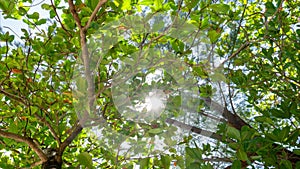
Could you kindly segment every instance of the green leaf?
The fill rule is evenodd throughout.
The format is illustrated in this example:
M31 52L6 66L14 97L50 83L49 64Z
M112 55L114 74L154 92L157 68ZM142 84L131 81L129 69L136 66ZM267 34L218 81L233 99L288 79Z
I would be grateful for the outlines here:
M248 159L246 152L241 148L239 149L238 149L236 153L239 160L245 161L249 160Z
M208 77L208 74L204 68L204 66L195 66L194 68L193 66L193 71L195 75L200 77L204 79Z
M280 164L280 168L289 169L293 169L291 161L283 159L284 160L281 160Z
M149 160L151 159L148 158L142 158L139 163L140 165L140 169L148 169L149 164Z
M18 127L13 121L11 124L10 122L9 129L8 131L14 133L18 133Z
M230 6L225 4L213 4L208 7L210 8L214 11L218 13L225 14L229 12L230 8Z
M298 137L300 134L300 129L297 129L292 132L291 133L286 141L287 142L292 143L290 144L294 144L298 141Z
M214 167L209 163L203 165L202 164L201 169L214 169Z
M161 128L153 128L155 129L150 129L148 132L152 134L158 134L162 132L164 130Z
M193 9L195 6L196 8L196 6L199 2L201 0L185 0L185 3L189 10L190 8L190 10Z
M258 116L254 118L257 122L262 123L267 123L273 125L274 125L274 123L271 118L264 116Z
M201 168L201 167L200 163L196 162L192 163L185 169L197 169Z
M241 169L241 164L240 160L235 160L232 164L231 169Z
M9 1L4 0L0 0L0 9L6 10L7 9L9 5Z
M205 29L209 27L209 17L204 17L204 19L202 19L201 25L201 29Z
M61 0L54 0L55 7L56 6L58 6L60 4Z
M300 155L300 149L294 149L293 152L294 154L299 155Z
M85 152L81 153L77 156L77 158L78 162L82 165L89 168L90 169L94 168L93 167L92 157L89 153Z
M279 136L282 143L289 135L290 129L290 128L291 127L287 126L285 127L279 132Z
M239 145L238 143L234 142L230 143L229 142L228 146L233 149L238 149Z
M160 10L163 6L164 1L162 0L154 0L154 8L156 11Z
M299 169L300 167L300 161L298 161L297 163L296 161L295 169Z
M47 20L45 19L40 19L39 21L35 22L36 25L40 25L45 24Z
M187 147L186 150L186 154L188 155L193 159L197 160L198 158L198 160L202 159L202 153L201 149L197 148L193 148Z
M172 39L171 44L172 48L176 51L174 52L181 52L181 54L184 50L184 43L180 41L177 39L173 40Z
M8 42L12 42L14 39L14 35L9 35L8 40L7 38Z
M281 119L290 118L290 116L291 116L289 112L284 112L280 110L276 109L271 109L270 111L272 115L278 118L283 118Z
M262 158L261 156L251 156L251 159L256 160L258 160Z
M51 5L47 4L43 4L41 5L42 9L48 10L52 9Z
M221 34L214 30L210 30L208 33L208 37L209 37L211 43L215 43L217 41Z
M153 32L157 32L163 29L165 25L165 23L161 21L157 21L159 22L155 22L153 25L153 29L152 30Z
M272 16L276 11L276 9L273 3L271 2L266 2L265 6L266 8L266 9L265 13L264 13L266 17Z
M29 13L28 18L33 19L39 19L39 13L37 12L32 13L34 14L30 14Z
M172 47L173 48L175 52L180 52L179 44L180 42L176 39L174 40L173 40L170 42Z
M21 7L19 7L18 14L22 16L25 16L23 15L27 14L27 12L25 8Z
M91 8L94 9L95 9L99 1L97 0L90 0L91 2Z
M243 126L241 132L241 140L245 140L250 139L253 134L252 130L251 132L248 126Z
M266 139L267 138L274 141L279 141L280 139L278 136L278 132L276 134L272 134L275 133L275 131L279 131L277 130L279 129L275 129L273 132L273 133L268 133L264 134L266 135Z
M51 10L50 10L49 14L50 12L50 18L53 19L56 15L55 11L53 9Z
M138 1L139 6L140 5L144 5L148 6L153 4L153 0L140 0L142 1Z
M125 10L131 10L132 6L131 5L131 0L125 0L124 2L123 0L122 8L120 9Z
M199 90L200 90L200 96L203 97L211 97L211 96L213 92L212 90L213 90L211 85L204 85L206 86L201 86Z
M161 156L161 161L164 168L165 169L169 169L170 167L171 162L171 158L168 156Z
M229 137L237 140L240 141L241 139L240 131L233 127L229 126L228 125L227 130L226 132Z

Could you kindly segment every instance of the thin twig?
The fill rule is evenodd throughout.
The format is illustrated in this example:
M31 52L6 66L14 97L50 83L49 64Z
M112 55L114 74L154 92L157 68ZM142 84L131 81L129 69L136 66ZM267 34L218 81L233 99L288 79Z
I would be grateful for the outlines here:
M22 40L22 39L12 28L5 26L2 27L8 29L11 31L20 39Z
M68 30L66 29L59 16L55 6L53 2L53 0L51 0L52 7L56 15L57 19L61 26L64 31L71 37L72 37L72 36Z
M278 8L274 13L268 21L268 19L266 16L266 21L264 25L265 25L266 29L266 31L264 37L265 38L267 38L268 31L269 29L268 30L269 23L270 21L274 19L274 18L281 9L283 4L284 0L281 0L281 1Z
M219 67L216 68L216 69L220 67L222 65L223 65L230 60L236 56L244 49L250 45L250 42L248 41L246 42L241 46L240 47L240 48L225 60L221 63Z
M38 3L29 5L27 6L22 6L25 7L34 7L39 5L45 1L46 0L43 0L39 2ZM32 3L33 3L33 2L32 1Z

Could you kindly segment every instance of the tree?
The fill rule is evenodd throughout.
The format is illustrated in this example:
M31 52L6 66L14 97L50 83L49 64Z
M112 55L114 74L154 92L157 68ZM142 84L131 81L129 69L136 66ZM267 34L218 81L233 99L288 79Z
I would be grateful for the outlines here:
M300 114L299 77L300 63L299 26L299 1L244 0L226 1L197 0L187 1L136 0L116 1L101 0L69 1L52 0L35 4L30 0L20 0L10 1L0 0L0 8L5 19L22 20L29 28L22 28L23 35L17 35L11 28L3 27L10 31L0 33L0 70L0 107L1 119L0 126L1 168L90 168L133 168L136 164L142 168L168 168L172 165L182 168L241 168L251 167L300 168L299 131ZM156 136L161 138L167 147L165 152L155 152L154 145ZM37 5L49 12L49 18L42 18L39 13L30 11ZM128 150L128 154L120 152L121 142L134 143L135 148ZM132 106L140 97L145 98L147 106L140 110ZM214 130L200 123L206 120L211 124L218 123L218 129ZM177 136L178 128L189 130L189 135ZM149 83L149 75L162 74L158 80ZM202 142L201 136L210 137L208 141ZM91 134L102 129L102 134ZM132 156L135 150L141 156ZM152 112L143 116L144 112Z

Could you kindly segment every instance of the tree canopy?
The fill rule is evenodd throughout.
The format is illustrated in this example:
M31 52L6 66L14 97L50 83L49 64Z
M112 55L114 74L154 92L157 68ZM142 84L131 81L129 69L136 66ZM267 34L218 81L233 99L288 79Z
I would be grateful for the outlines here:
M41 0L0 0L0 7L2 16L0 38L0 168L57 168L120 168L124 169L137 168L185 168L189 169L208 168L300 168L299 126L300 116L300 1L273 0ZM20 33L8 23L13 20L25 24Z

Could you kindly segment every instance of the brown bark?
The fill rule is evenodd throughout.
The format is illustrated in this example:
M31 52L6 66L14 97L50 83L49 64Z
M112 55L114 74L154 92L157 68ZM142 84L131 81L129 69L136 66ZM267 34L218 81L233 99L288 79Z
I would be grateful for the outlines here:
M61 169L62 167L62 157L60 156L52 156L54 157L50 157L44 164L43 162L42 169Z
M17 134L1 130L0 131L0 136L3 137L11 139L15 140L14 141L26 143L39 157L43 162L47 161L48 159L46 155L40 148L33 140L32 138L21 136Z
M226 120L228 124L235 128L239 130L244 126L247 126L251 128L252 127L241 118L236 114L235 114L230 111L225 107L222 106L218 103L213 101L209 98L204 98L205 103L211 107L211 109L215 110L216 111L220 113L218 114L222 114L222 117Z

